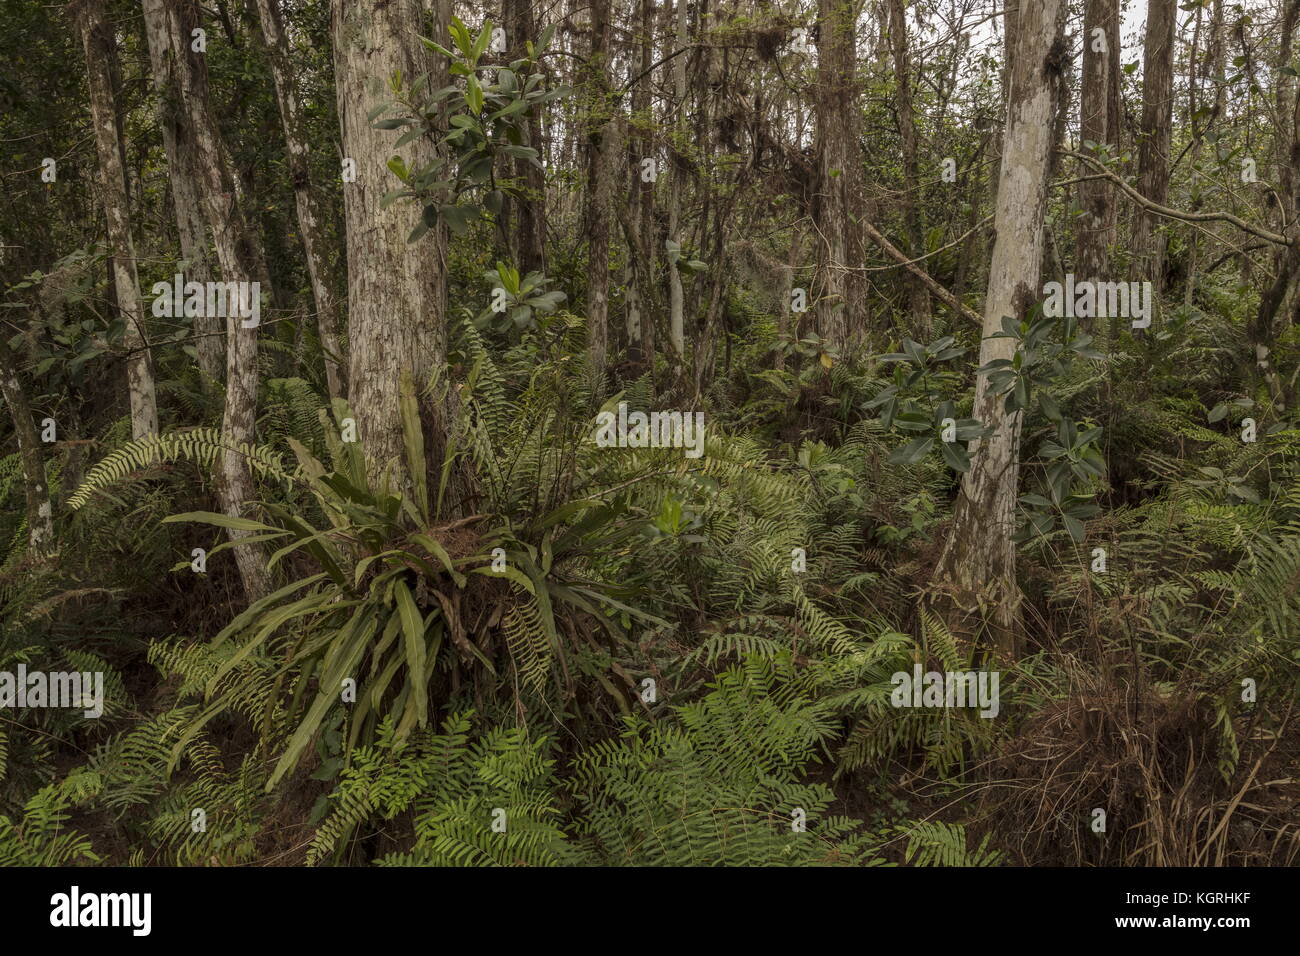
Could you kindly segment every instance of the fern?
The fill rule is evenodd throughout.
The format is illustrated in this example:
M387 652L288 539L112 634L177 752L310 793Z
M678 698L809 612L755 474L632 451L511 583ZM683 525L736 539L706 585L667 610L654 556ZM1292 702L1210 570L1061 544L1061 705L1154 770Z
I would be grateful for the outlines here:
M95 465L66 503L70 510L82 508L94 493L102 491L133 474L168 462L187 460L206 468L212 466L220 456L230 451L243 455L254 472L261 476L288 480L291 476L286 472L278 455L265 447L241 442L237 448L224 441L219 430L207 426L134 440L111 453Z
M41 789L27 802L21 819L15 824L8 816L0 815L0 867L20 866L31 867L67 866L76 863L97 863L101 858L94 852L89 837L66 827L73 800L58 785L51 785Z

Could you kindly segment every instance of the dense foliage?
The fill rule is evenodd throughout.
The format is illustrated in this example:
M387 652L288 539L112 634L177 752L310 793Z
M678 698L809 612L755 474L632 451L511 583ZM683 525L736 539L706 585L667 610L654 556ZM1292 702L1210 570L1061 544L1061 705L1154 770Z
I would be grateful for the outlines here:
M440 359L390 377L392 454L382 454L371 393L338 394L331 376L369 368L351 345L359 239L345 228L348 164L340 164L338 30L326 0L277 2L308 161L291 160L261 3L161 1L206 29L205 84L231 187L265 264L250 433L232 432L233 372L201 362L201 343L238 334L150 311L152 286L194 266L182 252L163 126L168 114L138 3L7 4L0 13L0 283L5 415L0 421L0 670L102 672L105 710L0 707L0 865L1291 865L1300 854L1300 421L1295 417L1300 288L1294 2L1194 0L1176 7L1172 115L1156 273L1143 272L1140 164L1144 21L1127 21L1112 79L1122 123L1103 144L1084 137L1077 112L1090 3L1066 3L1058 53L1066 87L1049 175L1043 280L1080 273L1081 180L1104 184L1116 209L1104 276L1153 280L1158 310L1151 325L1049 316L1040 297L983 333L1006 86L1001 5L975 0L793 3L625 0L547 7L433 4L406 40L444 75L375 76L386 103L364 120L391 145L373 214L411 215L404 254L446 291ZM961 484L991 441L975 393L981 379L1018 423L1014 640L1004 641L976 607L958 607L940 572ZM125 313L90 116L82 17L106 15L116 60L110 72L143 317L138 346ZM704 413L703 452L597 443L597 422L626 408ZM998 710L896 706L894 676L920 671L998 671ZM159 427L141 434L126 369L150 354ZM325 249L340 322L325 331L306 241ZM827 75L833 32L848 29L852 98ZM850 103L850 172L825 162L842 111ZM232 513L226 459L243 461L254 493ZM900 238L848 247L847 267L825 250L856 228ZM311 183L318 235L304 237L299 176ZM233 557L254 552L268 579L260 594ZM989 361L982 347L996 336L1014 357ZM53 540L33 531L46 494ZM844 219L827 196L848 189Z

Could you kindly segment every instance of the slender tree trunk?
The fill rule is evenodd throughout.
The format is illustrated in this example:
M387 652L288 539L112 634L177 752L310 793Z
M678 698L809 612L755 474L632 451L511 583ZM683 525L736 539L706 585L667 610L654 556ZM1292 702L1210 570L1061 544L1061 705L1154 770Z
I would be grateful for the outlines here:
M116 39L105 19L103 0L77 0L74 7L84 47L102 201L106 219L118 308L125 326L123 343L128 352L127 373L132 436L136 439L158 434L158 417L152 355L145 336L141 295L132 237L127 186L115 97Z
M1118 0L1087 0L1082 45L1082 87L1080 101L1080 131L1082 140L1101 146L1117 142L1117 131L1112 129L1108 103L1112 83L1118 83L1118 77L1110 76L1111 46L1118 43ZM1082 214L1076 221L1076 270L1079 279L1105 281L1109 270L1109 252L1115 215L1114 187L1107 181L1093 179L1079 184L1079 201Z
M347 397L340 348L336 331L338 318L337 298L330 281L334 260L326 234L320 204L312 185L310 171L310 144L303 117L299 91L286 34L279 10L279 0L256 0L258 17L272 75L286 144L290 173L295 196L297 219L315 304L317 329L324 357L328 388L331 398Z
M157 102L174 212L184 266L184 280L205 284L213 279L214 275L200 188L197 179L196 145L185 118L177 73L177 50L163 0L145 0L143 17L151 63L152 83ZM194 317L195 348L205 387L219 384L224 376L224 327L219 317L203 314Z
M545 273L546 196L544 171L522 157L514 159L514 176L521 184L525 195L521 198L510 197L508 217L516 262L522 274L533 271ZM503 0L503 24L506 34L508 62L526 56L526 42L537 40L538 32L532 0ZM527 119L528 145L539 150L539 160L543 161L540 117L534 111Z
M618 152L614 124L611 119L610 82L609 78L610 0L594 0L591 7L589 72L588 77L589 103L587 165L587 216L589 247L587 270L587 320L589 359L594 376L593 389L597 399L603 399L607 383L609 324L609 248L612 193L612 161Z
M209 102L205 54L192 49L191 32L201 24L200 9L192 0L144 0L147 12L159 6L165 7L187 132L194 142L197 183L224 282L259 282L268 284L259 246L237 197L237 187ZM226 395L221 428L226 449L221 459L217 492L222 511L231 516L243 516L256 491L243 446L254 442L257 389L257 327L246 327L234 308L226 318ZM270 592L270 579L261 549L249 544L232 549L248 600L254 601ZM249 534L231 529L230 538L237 541Z
M630 189L627 200L627 248L625 328L630 369L639 371L653 368L653 315L651 311L654 251L653 228L654 183L641 181L641 160L653 156L651 95L653 0L633 0L631 19L635 27L635 57L629 52L629 81L634 83L631 89L631 113L624 138L624 155Z
M954 297L960 301L965 293L967 286L977 281L978 266L977 261L983 259L983 239L979 225L981 218L980 213L984 207L984 197L986 176L981 168L980 160L990 150L997 137L994 127L990 124L981 133L980 146L975 155L974 161L966 170L963 177L967 195L968 216L967 229L969 234L961 249L952 291Z
M51 551L55 545L51 500L45 472L44 459L30 403L18 376L18 364L5 336L0 335L0 392L8 408L14 427L24 479L26 499L26 515L29 546L34 553L41 554Z
M1144 49L1144 66L1141 126L1139 148L1139 191L1147 198L1162 205L1167 203L1168 193L1173 95L1172 85L1173 51L1176 16L1175 0L1149 0ZM1152 281L1158 292L1164 287L1165 239L1156 233L1157 218L1144 208L1138 210L1133 237L1135 277L1138 281Z
M654 318L655 288L655 267L658 252L654 238L656 207L654 183L642 184L639 176L633 175L639 213L638 222L644 254L637 259L638 300L642 310L640 322L640 367L651 373L654 369L656 323ZM640 18L640 54L639 79L633 91L633 111L642 123L639 160L654 153L652 83L652 68L654 60L654 0L639 0Z
M1284 201L1282 213L1284 228L1290 244L1278 254L1276 279L1261 293L1259 305L1247 328L1247 335L1254 352L1257 367L1279 412L1283 411L1287 403L1286 391L1272 361L1272 355L1277 333L1277 317L1290 309L1292 324L1300 323L1300 307L1297 303L1297 281L1300 277L1300 219L1293 202ZM1295 183L1300 183L1300 93L1292 93L1289 104L1292 115L1288 124L1291 136L1283 180L1287 192L1293 191ZM1300 1L1288 0L1286 32L1293 30ZM1289 35L1281 48L1285 51L1290 49Z
M980 353L980 364L1014 357L1013 339L990 337L1000 330L1004 315L1023 319L1037 300L1044 247L1043 228L1047 197L1053 118L1062 78L1062 0L1040 0L1022 6L1012 71L995 220L996 234L984 311L984 336ZM992 605L993 646L1005 654L1017 654L1019 593L1015 575L1015 507L1017 501L1021 412L1006 412L1003 396L991 393L986 375L978 377L973 414L991 433L972 444L972 462L955 503L953 524L934 575L935 584L948 592L956 609L967 610L986 602Z
M673 371L674 378L684 374L685 348L684 319L684 292L678 265L674 257L668 256L669 297L669 334L676 367ZM669 190L668 239L681 243L679 234L681 206L686 183L686 164L684 159L674 157ZM672 65L674 101L679 117L675 127L676 138L670 150L675 153L684 148L686 101L686 55L682 54L674 58ZM684 49L687 43L687 0L677 0L676 11L677 50Z
M1281 201L1279 230L1284 232L1290 219L1296 212L1296 184L1291 167L1289 155L1292 143L1291 128L1294 95L1294 79L1288 74L1280 72L1281 68L1290 66L1294 34L1300 9L1300 0L1282 0L1282 17L1279 29L1277 62L1274 75L1275 152Z
M1191 211L1199 211L1203 205L1201 188L1200 157L1205 126L1199 117L1201 96L1200 50L1204 9L1198 6L1194 14L1193 38L1188 55L1188 95L1187 114L1191 129L1190 169ZM1188 309L1192 306L1198 278L1199 232L1192 230L1187 238L1186 275L1184 286L1184 304Z
M1211 121L1217 121L1223 114L1226 91L1226 84L1219 79L1225 77L1226 59L1226 38L1223 0L1214 0L1211 15L1211 41L1209 53L1212 74L1215 78L1215 95Z
M1300 205L1297 201L1297 188L1300 184L1292 167L1290 154L1294 143L1292 132L1292 113L1295 100L1295 81L1290 75L1281 72L1281 68L1291 65L1294 32L1300 12L1300 0L1283 0L1282 15L1278 33L1278 48L1274 76L1275 88L1274 117L1272 121L1279 199L1276 210L1276 231L1289 235L1292 222L1300 211ZM1286 277L1288 284L1277 310L1284 314L1291 311L1298 290L1290 275L1289 248L1277 248L1274 253L1274 273ZM1276 373L1270 368L1268 373L1276 380ZM1268 335L1268 348L1273 336Z
M798 320L793 311L793 295L795 273L798 266L802 242L802 233L796 228L792 228L787 261L781 270L780 307L780 318L778 324L778 331L781 336L789 335L797 338L797 330ZM779 371L784 369L784 352L778 350L774 356L773 368Z
M891 46L896 76L896 90L895 105L902 145L904 193L900 204L911 255L915 259L924 253L924 232L918 208L917 133L912 99L905 5L905 0L889 0ZM931 335L930 295L924 285L909 274L909 299L912 318L911 335L927 342Z
M862 170L858 147L860 116L857 100L855 31L857 6L855 0L818 0L820 31L815 103L817 115L817 198L814 218L819 234L819 270L823 281L818 309L819 334L830 348L842 352L850 351L864 335L863 237L858 218L861 214Z

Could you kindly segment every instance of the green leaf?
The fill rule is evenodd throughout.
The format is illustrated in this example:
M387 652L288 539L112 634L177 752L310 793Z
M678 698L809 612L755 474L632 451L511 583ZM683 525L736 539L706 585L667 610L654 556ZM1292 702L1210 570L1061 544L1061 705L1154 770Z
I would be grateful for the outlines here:
M425 668L426 647L423 620L408 588L403 581L397 580L394 585L394 591L405 637L406 658L415 705L418 725L422 727L426 725L428 696L425 690L427 683Z
M940 446L942 455L948 466L958 473L966 473L970 467L970 461L965 448L957 443L941 442Z
M422 425L420 420L414 387L409 370L403 369L399 385L399 405L402 427L407 470L412 482L416 508L422 521L427 525L429 518L429 499Z
M245 518L204 511L196 511L167 516L162 519L162 523L197 522L235 530L271 532L281 532L283 529Z
M438 215L444 220L455 235L462 235L466 233L471 225L478 217L476 211L469 208L457 205L442 205L438 207Z
M891 453L888 459L890 463L908 465L917 463L929 454L935 443L936 439L930 435L912 441Z

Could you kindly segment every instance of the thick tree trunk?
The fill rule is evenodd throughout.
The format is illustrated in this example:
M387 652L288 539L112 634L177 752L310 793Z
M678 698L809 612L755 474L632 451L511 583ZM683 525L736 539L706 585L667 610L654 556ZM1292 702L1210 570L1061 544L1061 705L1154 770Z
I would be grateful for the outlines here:
M1139 147L1139 191L1148 199L1161 204L1167 204L1168 194L1173 95L1172 86L1173 51L1176 15L1175 0L1149 0L1144 48L1144 68L1141 125ZM1139 281L1152 281L1157 291L1163 290L1165 239L1156 233L1158 219L1144 208L1137 211L1133 241L1134 278Z
M330 278L333 273L333 260L319 203L311 183L310 166L310 147L287 37L279 10L279 0L256 0L258 16L272 74L284 133L296 206L297 220L305 254L308 275L315 301L317 329L324 357L328 388L331 398L346 398L342 356L336 331L338 315L337 299Z
M441 222L413 243L407 240L423 211L417 203L395 202L383 208L381 198L399 184L387 166L399 134L374 128L369 116L381 104L391 99L386 82L399 70L405 83L431 72L430 90L448 85L446 62L429 57L416 37L425 33L419 4L413 0L373 3L333 0L334 61L344 156L355 161L357 181L343 184L347 237L350 406L357 420L359 435L378 472L392 462L400 472L403 445L398 386L404 373L409 373L419 395L436 379L438 387L422 401L427 458L436 470L442 465L454 419L454 394L447 379L447 232ZM435 158L435 141L428 137L415 139L401 150L408 169L422 168ZM438 0L433 37L444 42L450 20L450 2ZM463 482L453 478L453 498L468 493Z
M1023 6L1018 26L995 216L996 234L984 311L984 334L980 354L980 364L1014 357L1014 339L989 337L1000 330L1004 315L1023 319L1040 296L1039 288L1052 133L1052 120L1062 78L1062 0L1042 0ZM1017 500L1021 412L1007 413L1003 396L991 394L986 376L977 381L973 416L992 432L972 445L972 462L955 503L953 524L934 575L935 584L950 595L956 610L991 605L993 646L1005 654L1017 653L1019 593L1015 575L1015 509Z
M194 50L189 38L201 22L199 6L191 0L145 0L146 8L160 4L165 7L187 130L194 142L197 181L223 282L257 282L269 285L259 245L245 217L209 100L205 54ZM217 493L222 510L230 516L243 516L249 502L256 498L252 474L241 446L254 443L257 388L257 327L245 327L237 309L226 310L226 391L222 427L225 451L221 458ZM248 600L253 601L270 592L270 579L261 549L249 544L232 549ZM249 536L247 532L229 531L232 541Z
M44 460L30 402L18 376L18 364L5 336L0 335L0 392L8 408L14 427L24 479L26 499L26 515L29 545L34 554L42 554L51 551L55 546L51 499L45 473Z
M862 166L858 148L860 119L855 47L857 0L818 0L819 26L819 52L815 98L816 120L817 193L814 220L819 233L819 271L823 279L818 309L819 334L830 348L844 353L852 350L866 333L862 230L857 220L861 214Z
M911 257L916 258L924 254L924 232L918 208L917 133L912 101L909 54L904 0L889 0L891 47L896 77L895 106L902 146L904 193L900 203ZM912 317L911 336L927 342L931 334L930 298L925 285L913 278L908 278L909 298Z
M126 362L132 436L136 439L158 434L158 417L152 355L145 337L142 304L131 229L129 202L115 94L116 39L105 19L103 0L77 0L73 7L83 41L103 207L105 212L118 309L125 326L123 344L129 353Z
M607 383L609 323L609 247L612 192L612 161L617 152L615 128L610 116L609 78L610 0L593 0L591 15L590 55L588 61L588 98L589 106L587 156L587 216L589 245L587 271L587 318L589 361L594 375L593 390L597 399L603 399Z
M1108 103L1112 84L1118 84L1120 78L1111 75L1111 46L1119 44L1119 21L1118 0L1087 0L1082 45L1082 87L1080 101L1080 132L1082 140L1100 145L1115 145L1118 140L1118 130L1113 129ZM1079 279L1106 281L1109 268L1109 250L1115 223L1114 186L1107 181L1094 179L1079 184L1079 200L1082 214L1076 221L1076 272Z
M144 22L151 63L152 83L157 100L169 181L184 267L183 274L186 281L208 283L214 275L197 171L196 145L185 118L177 73L177 51L164 0L144 0ZM205 387L220 383L224 376L224 325L218 317L204 315L194 316L195 347Z

